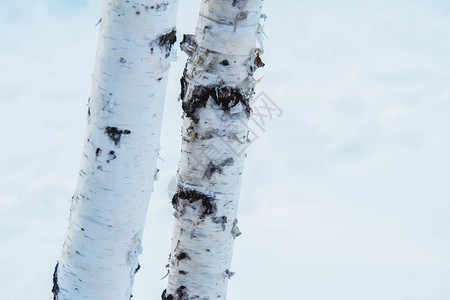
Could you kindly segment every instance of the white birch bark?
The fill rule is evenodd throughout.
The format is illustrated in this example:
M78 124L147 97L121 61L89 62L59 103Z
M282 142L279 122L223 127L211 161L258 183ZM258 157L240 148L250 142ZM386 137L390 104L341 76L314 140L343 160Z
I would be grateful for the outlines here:
M228 281L234 273L230 270L234 239L240 234L236 221L241 179L246 155L244 149L248 142L248 120L250 113L249 102L254 92L255 81L252 75L257 67L264 66L259 56L261 50L255 47L263 0L203 0L195 37L187 36L181 46L184 51L190 55L181 81L182 87L181 97L184 113L184 123L182 131L182 150L178 173L178 190L172 201L175 211L175 222L172 243L172 250L169 261L169 275L168 286L162 295L162 299L170 300L207 299L226 299L227 285Z
M60 260L55 268L53 288L54 299L131 299L134 276L139 268L138 257L142 250L141 239L155 174L164 101L169 65L169 55L175 39L177 0L131 0L105 0L100 27L97 54L89 107L86 138L76 192L72 200L68 231Z

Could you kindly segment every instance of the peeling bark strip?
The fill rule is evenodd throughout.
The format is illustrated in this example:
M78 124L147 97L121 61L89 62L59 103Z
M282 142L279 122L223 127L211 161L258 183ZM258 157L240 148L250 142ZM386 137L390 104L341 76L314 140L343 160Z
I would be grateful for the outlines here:
M182 42L180 43L180 47L182 51L186 53L188 56L192 56L195 51L196 51L198 47L197 43L195 39L195 35L187 34L185 34L184 33Z
M170 61L169 57L175 38L177 0L136 0L132 1L118 0L104 0L102 21L99 25L99 35L97 55L88 112L89 116L78 184L71 205L69 225L60 261L54 271L52 291L55 299L74 300L127 300L131 298L134 276L139 270L138 256L142 253L141 238L155 175L164 100ZM151 42L153 49L148 49Z
M59 287L58 284L58 270L59 262L57 262L57 263L54 270L53 277L53 287L52 285L53 300L58 300Z
M241 233L237 225L237 212L241 179L245 158L245 151L235 147L245 147L248 142L248 121L251 111L249 103L253 95L256 82L253 75L256 70L264 65L261 58L262 50L256 47L256 34L261 32L259 23L261 14L262 0L202 0L199 19L195 35L185 35L180 48L189 55L181 81L181 97L183 112L182 149L178 173L178 191L172 199L172 203L176 211L171 254L169 260L169 276L167 289L162 294L162 300L185 299L226 299L227 286L228 282L234 274L231 270L232 249L234 241Z

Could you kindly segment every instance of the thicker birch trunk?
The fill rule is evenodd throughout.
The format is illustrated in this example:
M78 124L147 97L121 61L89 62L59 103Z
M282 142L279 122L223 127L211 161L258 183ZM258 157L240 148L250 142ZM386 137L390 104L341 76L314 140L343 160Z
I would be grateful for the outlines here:
M175 222L169 266L168 288L162 293L162 299L177 299L181 300L198 299L226 299L227 283L233 274L230 269L234 239L240 234L236 221L241 179L245 157L245 147L248 143L248 120L250 113L249 101L254 93L255 82L253 74L257 67L264 66L259 56L261 50L255 47L260 20L263 0L203 0L195 36L185 36L182 49L190 55L181 81L182 89L181 97L184 114L184 123L182 131L182 149L178 175L178 190L171 201L175 209Z
M177 0L169 0L162 2L158 0L105 0L100 27L96 62L90 99L86 137L76 192L72 200L69 226L60 261L55 268L53 288L54 299L130 299L134 277L139 268L138 257L142 250L141 239L155 175L163 108L169 65L168 58L176 38L175 33Z

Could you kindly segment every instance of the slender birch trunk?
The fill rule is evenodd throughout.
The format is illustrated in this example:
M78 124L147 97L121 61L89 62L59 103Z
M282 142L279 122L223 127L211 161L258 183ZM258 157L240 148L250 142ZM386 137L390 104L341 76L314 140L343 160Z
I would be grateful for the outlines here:
M131 299L134 276L139 269L138 256L142 252L141 241L150 195L153 190L153 182L155 174L164 101L171 49L176 39L175 33L177 0L132 0L105 0L101 22L96 61L89 107L86 138L76 192L72 200L69 226L60 261L55 268L53 287L54 299Z
M181 48L190 55L181 81L182 89L181 96L184 113L184 123L182 131L182 149L178 175L178 190L172 201L175 211L175 222L169 266L168 288L162 293L162 299L170 300L207 299L226 299L227 285L228 280L234 274L230 269L234 239L240 234L236 221L241 179L245 157L245 148L248 143L248 120L250 113L249 101L254 93L255 81L253 77L254 70L264 65L259 56L261 50L255 46L261 14L263 0L203 0L195 37L186 35Z

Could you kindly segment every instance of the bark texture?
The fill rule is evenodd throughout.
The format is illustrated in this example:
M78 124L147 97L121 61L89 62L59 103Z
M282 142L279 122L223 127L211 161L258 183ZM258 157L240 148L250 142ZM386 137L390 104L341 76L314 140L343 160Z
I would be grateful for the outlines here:
M172 203L175 210L175 222L169 266L168 288L162 293L162 299L170 300L211 299L226 299L227 285L228 281L234 273L230 270L234 239L241 234L236 220L241 180L245 157L245 147L248 142L248 118L251 112L249 103L254 91L255 81L253 74L257 68L263 66L260 56L262 50L255 47L261 16L262 0L203 0L195 36L186 34L181 47L189 56L181 83L181 96L184 120L182 132L182 148L178 174L178 191L173 198Z
M69 226L60 261L56 266L53 277L53 289L54 299L131 299L134 276L139 269L138 256L142 252L141 239L155 174L161 124L171 48L176 39L175 31L177 0L160 1L156 0L139 1L105 0L100 27L97 55L87 119L86 137L77 187L72 200Z

